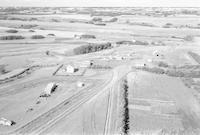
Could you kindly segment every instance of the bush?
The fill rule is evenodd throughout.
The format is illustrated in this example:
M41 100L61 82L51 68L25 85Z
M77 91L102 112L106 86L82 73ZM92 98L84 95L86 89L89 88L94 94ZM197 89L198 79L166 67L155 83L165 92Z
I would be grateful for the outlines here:
M174 25L171 23L166 23L165 25L170 26Z
M131 45L148 45L149 43L145 41L134 41L136 42L130 41L119 41L115 43L118 45L126 44Z
M158 64L159 67L163 67L166 68L170 66L166 63L162 61L158 62Z
M166 71L160 68L154 67L150 68L144 67L145 70L151 72L159 74L164 74L165 72Z
M7 70L6 72L5 65L0 65L0 74L4 74L8 72Z
M5 31L8 33L17 33L19 31L12 29L10 30Z
M38 97L50 97L51 95L44 93L43 93Z
M86 38L93 39L97 38L93 35L89 35L85 34L86 35L81 35L81 38Z
M46 38L44 36L40 35L34 35L30 37L32 38L30 39L41 39Z
M115 43L118 45L127 44L133 44L135 42L129 41L119 41Z
M29 32L36 32L33 30L29 30Z
M155 67L149 68L151 67L140 67L142 68L137 68L139 69L150 72L158 74L164 74L165 72L165 70L160 68Z
M188 35L184 37L184 40L187 41L193 41L194 39L195 38L191 35Z
M100 22L96 23L94 23L94 25L105 26L107 24Z
M77 38L77 37L81 39L95 39L97 38L93 35L85 34L81 35L74 35L75 38Z
M168 76L179 77L184 77L185 75L182 71L176 70L167 70L166 73Z
M115 17L111 19L105 22L117 22L118 20L119 19Z
M97 21L100 22L102 21L102 18L99 17L95 17L91 20L95 22Z
M149 43L145 41L138 41L134 42L134 45L148 45Z
M112 67L105 65L93 65L89 67L92 69L112 69Z
M73 50L74 54L85 54L93 52L102 51L100 50L110 49L112 47L111 44L112 43L103 43L101 44L91 44L78 47Z
M50 34L52 33L48 34L48 36L55 36L55 34Z
M167 25L164 25L163 28L170 28L172 26Z
M1 35L0 40L14 40L25 39L25 37L17 35L11 35L7 36L2 36Z
M31 24L24 25L23 24L18 28L29 29L39 26L35 24L31 25Z

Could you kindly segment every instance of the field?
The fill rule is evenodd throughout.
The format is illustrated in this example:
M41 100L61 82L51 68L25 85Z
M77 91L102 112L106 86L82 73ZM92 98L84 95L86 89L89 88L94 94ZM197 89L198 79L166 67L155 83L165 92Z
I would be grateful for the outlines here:
M24 8L0 8L0 118L6 118L14 123L10 126L0 125L0 134L40 134L44 135L49 134L89 134L93 135L98 134L111 135L117 134L144 135L149 134L168 135L200 135L200 84L199 80L200 76L200 12L199 8ZM44 93L48 84L52 82L56 84L56 88L47 97Z

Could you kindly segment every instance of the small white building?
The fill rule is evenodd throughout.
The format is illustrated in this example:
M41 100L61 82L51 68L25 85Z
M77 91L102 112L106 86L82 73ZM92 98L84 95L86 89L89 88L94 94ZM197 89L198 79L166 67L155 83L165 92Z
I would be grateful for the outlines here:
M135 43L137 41L133 39L132 42Z
M161 56L162 55L158 52L160 51L155 50L153 53L153 55L159 57L157 56Z
M8 126L12 126L13 122L4 118L1 118L0 121L0 125Z
M154 61L151 59L147 59L147 62L152 63Z
M156 50L153 52L153 56L161 58L164 58L164 55L160 52Z
M65 67L65 71L68 73L74 73L76 70L75 66L74 66L70 64Z
M81 35L76 35L75 33L74 38L77 39L81 39Z
M80 87L78 88L83 87L86 85L84 83L79 81L78 83L77 81L77 87Z
M57 86L57 84L53 82L49 83L46 87L44 91L46 93L44 94L50 95L52 95L50 94L54 91Z
M115 59L118 60L123 60L125 58L121 56L115 56Z

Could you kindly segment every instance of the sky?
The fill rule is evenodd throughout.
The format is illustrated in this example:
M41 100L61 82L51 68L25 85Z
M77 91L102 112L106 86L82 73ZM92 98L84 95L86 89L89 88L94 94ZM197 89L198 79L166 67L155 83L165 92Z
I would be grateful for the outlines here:
M40 7L200 7L200 0L0 0L0 6L4 7L11 6L26 6L31 7L35 6Z

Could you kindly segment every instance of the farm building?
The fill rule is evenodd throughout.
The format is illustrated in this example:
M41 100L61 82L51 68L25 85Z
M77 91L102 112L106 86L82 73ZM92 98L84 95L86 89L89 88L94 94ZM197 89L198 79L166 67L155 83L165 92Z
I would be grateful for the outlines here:
M68 73L73 73L77 71L79 69L72 64L70 64L64 67L64 71Z
M115 56L115 59L118 60L123 60L125 58L121 56Z
M57 86L57 84L53 82L49 83L46 87L44 91L46 93L44 94L50 95L52 95L50 94L54 91Z
M153 53L153 55L159 57L157 56L161 56L161 53L159 51L155 50Z
M77 82L77 87L84 87L86 85L82 82Z
M152 63L154 61L151 59L147 59L147 62Z
M12 126L13 122L4 118L1 118L0 121L0 125L8 126Z
M156 57L163 58L164 56L162 53L156 50L151 54Z

